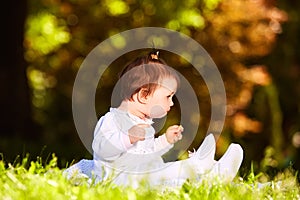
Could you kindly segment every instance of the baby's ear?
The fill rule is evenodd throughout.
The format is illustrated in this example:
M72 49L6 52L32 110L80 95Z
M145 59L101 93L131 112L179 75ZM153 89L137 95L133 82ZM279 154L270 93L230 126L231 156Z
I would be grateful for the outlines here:
M149 90L146 88L141 88L137 94L138 101L142 103L146 103L148 102L148 98L150 94L149 95Z

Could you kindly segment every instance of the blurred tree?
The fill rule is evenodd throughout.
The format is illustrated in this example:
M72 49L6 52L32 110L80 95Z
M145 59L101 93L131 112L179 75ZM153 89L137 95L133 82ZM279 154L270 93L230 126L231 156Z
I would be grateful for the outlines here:
M283 32L278 39L275 50L266 58L266 63L273 66L270 70L275 84L278 88L279 100L283 115L282 124L283 130L285 134L283 139L284 145L284 153L285 157L284 162L286 166L292 164L294 165L296 169L300 170L300 159L299 155L300 151L299 147L295 141L298 135L300 128L300 86L300 54L299 50L300 40L300 28L299 24L300 14L299 15L300 2L296 1L278 1L278 6L286 11L289 15L288 21L283 26Z
M34 130L34 125L31 116L31 111L30 92L27 84L26 69L26 65L23 54L24 23L25 23L27 11L27 1L24 0L20 2L12 1L8 2L1 13L1 18L3 19L1 40L1 44L3 45L1 53L0 73L1 81L0 87L1 95L0 101L1 111L0 130L0 134L2 138L6 137L19 136L22 138L27 138L31 139L37 136L37 130ZM17 2L18 6L14 6Z
M275 158L277 162L283 158L283 142L284 134L282 130L282 117L277 88L274 84L268 70L275 66L266 66L262 60L266 56L272 51L276 42L276 36L282 32L281 24L287 20L287 14L283 11L277 8L274 1L266 1L262 0L254 1L244 1L224 0L214 12L208 14L206 18L208 22L204 33L196 33L195 37L202 41L207 50L210 52L221 72L225 81L228 98L228 116L225 130L232 134L222 134L221 140L223 148L225 141L229 142L233 140L237 140L243 144L247 156L246 161L248 164L253 160L260 161L263 157L264 149L269 145L275 149ZM257 90L260 90L260 98L255 94Z

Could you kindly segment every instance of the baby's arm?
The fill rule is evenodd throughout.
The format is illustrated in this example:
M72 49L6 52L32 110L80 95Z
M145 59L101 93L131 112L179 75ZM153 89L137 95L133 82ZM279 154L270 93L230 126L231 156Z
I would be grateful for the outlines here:
M128 134L131 144L137 143L136 142L145 140L145 136L146 132L145 128L147 128L151 126L147 124L138 124L133 126L128 130Z
M155 148L154 151L156 152L160 151L160 153L158 154L162 155L169 151L174 145L169 143L167 140L166 135L164 134L160 136L159 137L154 139Z
M122 131L115 123L112 116L108 115L106 115L99 120L95 129L94 138L92 146L94 153L95 154L102 160L109 161L113 161L119 157L120 157L122 153L126 152L132 145L130 141L129 137L126 131Z
M180 125L173 125L168 128L165 134L162 135L157 138L155 138L155 151L161 151L161 156L174 146L173 144L182 139L182 137L183 127Z

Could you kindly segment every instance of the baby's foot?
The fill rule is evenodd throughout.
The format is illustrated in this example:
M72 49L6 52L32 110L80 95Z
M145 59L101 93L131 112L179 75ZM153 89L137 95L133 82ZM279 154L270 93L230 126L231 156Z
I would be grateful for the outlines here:
M195 155L198 159L203 160L207 160L214 161L214 159L216 148L216 143L213 134L210 133L210 134L205 137L202 143L198 149L195 153Z
M232 181L236 175L237 174L242 162L243 158L243 150L239 144L231 144L223 156L216 163L213 167L211 173L216 176L220 177L223 180L228 181Z
M94 164L93 160L89 160L83 159L63 171L63 175L68 179L69 179L73 176L83 177L88 178L92 178L92 174L94 169Z
M194 164L193 165L195 166L195 170L196 174L201 175L199 174L204 174L211 170L214 165L216 162L214 159L215 154L216 146L215 140L213 134L209 134L209 135L205 137L205 138L200 146L197 151L195 151L192 153L190 153L190 158Z

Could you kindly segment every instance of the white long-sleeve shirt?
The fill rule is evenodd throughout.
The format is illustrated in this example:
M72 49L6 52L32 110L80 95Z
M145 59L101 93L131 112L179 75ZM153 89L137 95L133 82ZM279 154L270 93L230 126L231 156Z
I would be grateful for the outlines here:
M94 152L93 154L96 168L95 171L103 171L103 165L108 166L116 170L131 172L142 172L145 170L150 170L160 165L163 161L161 156L172 148L173 144L168 143L165 134L162 135L157 138L154 137L155 131L151 124L154 122L150 119L143 120L125 111L115 108L111 108L110 111L100 118L96 126L94 133L94 138L92 146ZM146 128L145 140L131 144L128 134L128 130L133 126L139 124L150 124L149 128Z

